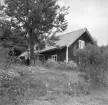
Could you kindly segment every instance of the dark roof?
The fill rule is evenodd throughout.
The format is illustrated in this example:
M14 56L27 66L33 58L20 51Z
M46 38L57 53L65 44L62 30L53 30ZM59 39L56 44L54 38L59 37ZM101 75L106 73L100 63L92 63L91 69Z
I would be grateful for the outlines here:
M60 35L59 40L54 43L56 43L55 46L45 46L47 47L43 50L42 51L42 52L45 51L53 49L63 48L61 47L67 46L67 47L74 43L84 32L87 32L87 35L91 38L92 42L93 40L90 34L87 29L88 28L83 28L69 33L63 34L65 35Z

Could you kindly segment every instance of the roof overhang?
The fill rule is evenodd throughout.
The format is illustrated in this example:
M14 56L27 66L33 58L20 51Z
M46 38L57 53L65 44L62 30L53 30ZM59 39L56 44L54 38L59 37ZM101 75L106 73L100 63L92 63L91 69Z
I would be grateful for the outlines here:
M57 47L50 49L41 51L38 53L43 53L51 51L58 50L66 47L67 46L63 46L59 47Z

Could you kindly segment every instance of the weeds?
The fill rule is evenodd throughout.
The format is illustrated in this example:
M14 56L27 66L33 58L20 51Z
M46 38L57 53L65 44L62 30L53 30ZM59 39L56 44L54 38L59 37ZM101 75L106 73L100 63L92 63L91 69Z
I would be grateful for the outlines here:
M58 62L51 59L47 59L49 60L47 62L46 60L45 67L50 68L60 69L65 70L70 70L75 69L76 71L77 65L74 61L70 60L69 62L63 61L65 62L60 61Z

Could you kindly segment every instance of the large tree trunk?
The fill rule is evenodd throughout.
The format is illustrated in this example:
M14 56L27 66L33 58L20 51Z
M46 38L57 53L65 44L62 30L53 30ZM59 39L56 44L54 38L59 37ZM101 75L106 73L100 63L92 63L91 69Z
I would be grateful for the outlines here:
M30 29L29 32L30 45L30 63L32 67L34 64L34 57L35 59L34 54L34 45L33 40L32 29Z

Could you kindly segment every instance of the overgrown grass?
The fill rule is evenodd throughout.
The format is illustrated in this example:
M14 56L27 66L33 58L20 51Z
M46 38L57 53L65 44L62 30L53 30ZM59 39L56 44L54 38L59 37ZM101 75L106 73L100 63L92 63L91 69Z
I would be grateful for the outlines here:
M86 74L94 73L93 70L96 70L92 68L92 72L89 73L85 72L84 73L84 74L80 71L77 70L77 66L73 61L69 61L67 64L64 60L64 62L56 62L49 60L45 63L39 62L38 61L36 67L34 66L28 66L22 65L22 66L12 62L11 66L10 66L6 69L1 68L0 77L0 101L1 105L18 105L24 103L26 104L27 100L29 101L32 100L37 99L37 100L42 98L45 100L56 100L54 99L58 97L54 97L56 96L60 96L62 94L68 96L73 96L85 94L89 94L91 90L91 78L89 82L89 75ZM5 64L6 64L6 62L2 62ZM83 69L79 67L81 66L78 67L81 69Z
M45 62L44 66L45 64L45 67L50 68L52 68L64 70L75 70L77 67L77 65L74 61L70 60L69 62L63 61L58 61L60 62L55 61L57 62L53 61L55 60L49 59Z
M0 84L1 82L0 89L0 95L2 98L0 99L3 103L3 104L7 105L8 101L14 105L16 104L20 104L26 100L40 99L38 98L43 97L44 97L45 100L49 100L56 95L58 95L62 94L72 96L76 95L85 94L88 92L89 85L81 78L79 77L77 72L72 72L68 73L56 70L57 71L53 70L35 67L19 66L13 66L10 70L4 71L3 70L0 74ZM6 102L3 101L5 100ZM6 101L5 99L6 97ZM51 97L48 97L49 96Z

